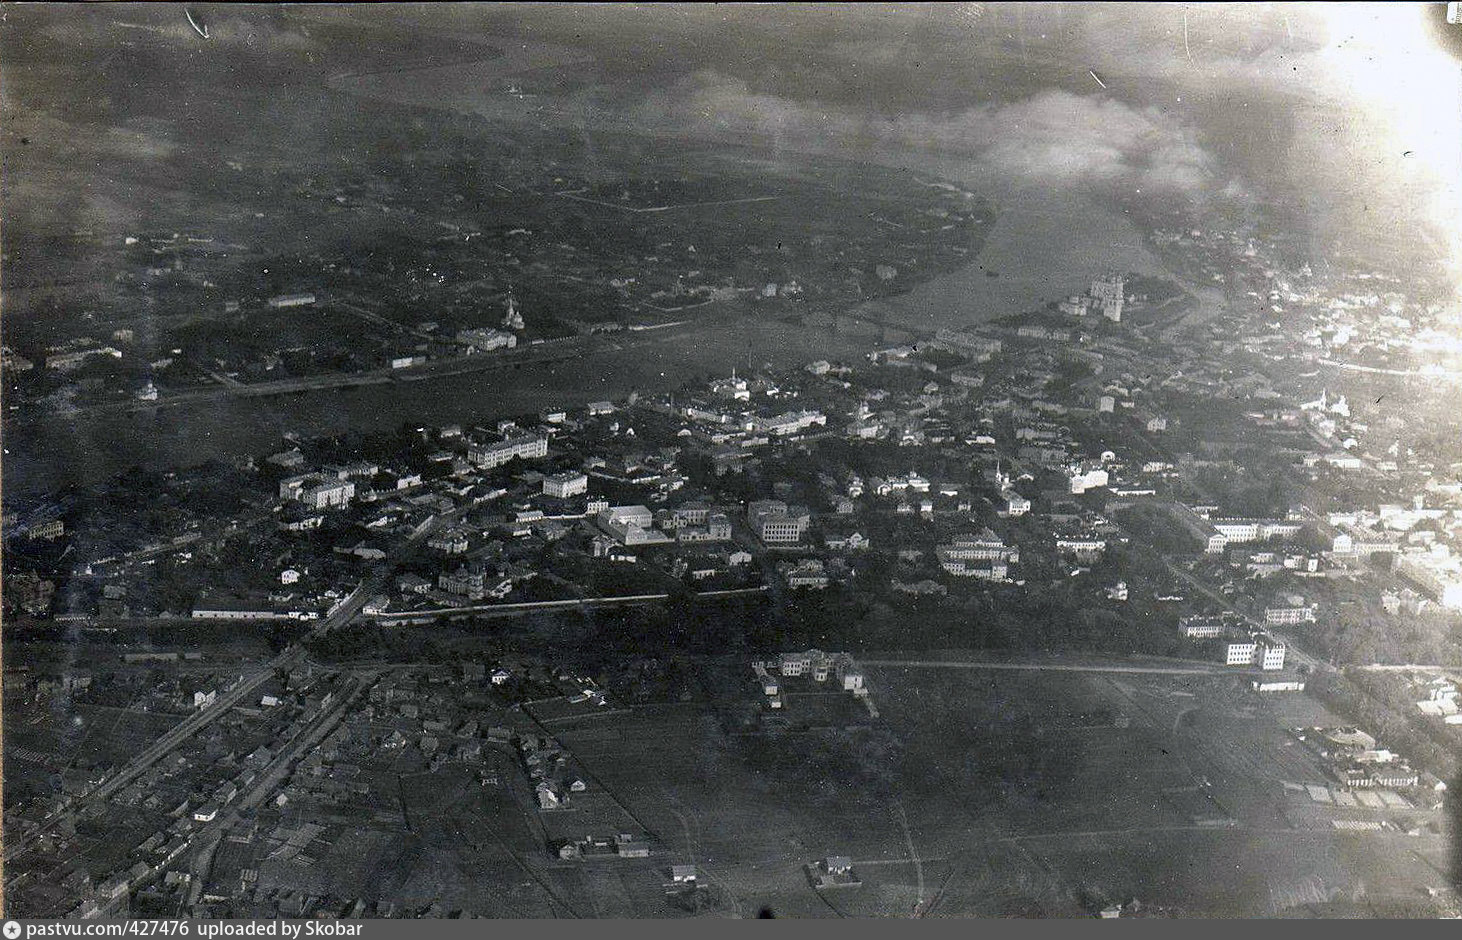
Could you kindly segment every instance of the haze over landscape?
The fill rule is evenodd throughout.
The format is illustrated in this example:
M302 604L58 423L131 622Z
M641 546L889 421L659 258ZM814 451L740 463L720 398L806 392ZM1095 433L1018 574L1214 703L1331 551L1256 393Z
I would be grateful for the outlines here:
M206 44L173 10L129 5L87 17L18 9L10 35L5 196L15 231L64 239L79 231L110 237L154 223L183 229L240 178L218 148L235 146L262 162L320 158L341 145L387 155L430 144L432 131L372 112L371 99L450 109L493 122L561 128L578 137L592 168L594 137L625 132L755 145L771 156L816 152L931 172L1007 195L989 254L1009 245L1022 264L993 263L1005 279L961 285L966 314L1028 306L1103 266L1143 267L1139 233L1113 214L1116 199L1128 215L1194 201L1265 209L1267 223L1304 244L1401 266L1451 263L1458 163L1445 81L1428 79L1443 51L1397 53L1390 29L1416 40L1429 26L1419 7L1391 14L1363 5L1252 8L1248 5L1167 5L1148 14L1113 6L963 4L956 11L908 6L823 11L814 8L525 10L457 4L425 18L409 4L372 11L283 7L252 13L199 7L211 25ZM47 325L51 297L13 276L8 304L17 336L34 320ZM157 193L153 167L189 182L185 191ZM33 486L22 451L11 482L18 492ZM224 412L208 422L250 425L268 417ZM184 432L182 439L208 453L207 434ZM64 464L81 472L93 460L72 452ZM1076 230L1049 207L1076 208ZM1087 221L1107 238L1072 235ZM1008 194L1040 190L1036 207ZM109 428L97 428L94 437L110 454ZM531 96L503 94L526 80ZM1062 275L1074 249L1086 255Z
M1462 447L1455 430L1462 365L1462 34L1440 4L480 4L266 5L120 3L87 7L7 5L0 35L0 267L3 271L6 912L26 916L936 916L1434 916L1458 911L1454 804L1462 730Z

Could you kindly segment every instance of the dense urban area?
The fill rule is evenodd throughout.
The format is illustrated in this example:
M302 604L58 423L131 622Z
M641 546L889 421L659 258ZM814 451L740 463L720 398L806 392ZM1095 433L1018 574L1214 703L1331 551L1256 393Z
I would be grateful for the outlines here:
M404 426L394 433L283 440L276 451L174 472L128 471L106 486L6 511L6 638L28 649L23 666L7 658L7 852L11 910L37 915L114 912L237 914L686 911L736 903L685 833L643 815L645 798L675 816L674 800L618 790L642 734L703 734L758 765L794 741L829 750L829 787L873 787L863 750L899 747L879 711L907 696L920 665L1020 668L1062 683L1129 668L1165 677L1160 706L1108 692L1080 722L1117 729L1164 721L1182 698L1221 696L1232 710L1267 721L1263 795L1224 793L1201 764L1175 758L1160 812L1201 827L1333 828L1381 840L1436 837L1462 731L1456 611L1462 604L1462 483L1400 414L1362 420L1331 386L1342 367L1385 370L1441 345L1437 316L1384 274L1289 267L1250 234L1156 230L1153 239L1213 286L1096 272L1089 290L1033 313L877 343L859 361L813 361L792 372L740 369L669 391L503 418L492 426ZM489 900L424 899L409 880L380 883L380 864L434 839L464 840L520 888ZM854 849L827 834L803 850L815 893L861 884ZM538 312L508 296L497 333L516 338ZM597 860L617 859L615 899L597 900ZM1416 904L1442 897L1446 878L1417 886ZM276 303L328 304L323 290ZM836 329L810 312L808 328Z
M217 201L194 225L7 235L7 282L29 314L6 328L3 363L8 462L36 428L135 428L135 462L6 492L3 510L4 905L6 917L1376 916L1459 916L1456 791L1462 784L1462 463L1454 407L1462 370L1457 301L1437 277L1315 251L1261 207L1112 198L1156 263L1146 270L1084 269L1078 294L1054 286L1034 308L903 316L893 302L946 275L998 281L981 251L1007 206L972 184L827 157L758 158L737 146L672 147L526 126L503 134L381 103L404 141L398 150L224 151ZM254 400L343 416L327 434L287 427L267 446L158 464L144 439L172 415ZM346 419L362 389L425 402L461 375L511 377L549 364L578 376L577 393L525 410L477 400L478 421L447 418L449 392L405 422ZM716 366L607 385L607 361L675 342ZM492 86L493 100L532 101L534 84Z

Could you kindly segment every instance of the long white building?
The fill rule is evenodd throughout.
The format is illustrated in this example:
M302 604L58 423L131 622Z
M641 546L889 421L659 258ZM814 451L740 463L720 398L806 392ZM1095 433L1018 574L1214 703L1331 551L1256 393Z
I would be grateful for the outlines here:
M506 438L500 441L488 443L474 443L469 446L467 458L470 463L485 470L503 465L516 458L529 459L546 457L548 440L544 434L525 434Z

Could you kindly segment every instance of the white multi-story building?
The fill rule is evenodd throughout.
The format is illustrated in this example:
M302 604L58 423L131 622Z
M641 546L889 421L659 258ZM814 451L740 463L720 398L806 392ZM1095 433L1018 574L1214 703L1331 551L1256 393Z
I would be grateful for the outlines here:
M799 653L783 653L779 655L779 670L782 676L791 677L807 674L811 671L815 653L822 655L819 651L808 651Z
M1209 521L1216 531L1225 537L1227 544L1237 544L1296 535L1305 525L1300 520L1284 519L1210 518Z
M1073 556L1079 560L1090 560L1098 558L1104 553L1107 544L1105 539L1094 537L1056 537L1056 548L1060 554Z
M851 657L844 656L837 659L833 670L844 691L858 691L864 687L865 675L862 670Z
M525 434L490 443L475 443L469 446L467 458L470 463L484 469L490 469L503 465L516 458L529 459L546 457L548 440L545 435L535 434Z
M1120 274L1112 274L1102 277L1098 277L1092 281L1089 293L1097 305L1101 307L1104 316L1114 322L1120 322L1125 298L1125 280Z
M355 496L356 486L353 481L327 478L322 480L318 475L302 475L281 480L279 487L279 495L281 499L296 499L311 509L337 508L347 506Z
M650 527L653 523L653 512L643 505L625 505L612 507L600 512L600 523L606 525L637 525L643 527Z
M994 532L987 528L977 536L966 536L957 538L950 543L936 546L936 554L942 560L996 560L1009 563L1017 563L1019 559L1019 552L1017 548L1005 544Z
M677 526L683 526L690 525L695 526L704 525L708 522L712 512L712 508L708 503L693 501L681 505L673 510L672 516Z
M1081 494L1093 489L1109 486L1109 475L1106 469L1098 467L1091 467L1073 466L1068 472L1070 483L1070 493L1075 494Z
M1003 489L1001 494L1004 501L1004 515L1014 517L1026 515L1031 509L1031 501L1012 489Z
M1265 609L1265 623L1272 625L1294 625L1309 622L1315 622L1318 616L1315 605L1305 606L1273 607Z
M1275 671L1283 669L1287 651L1285 644L1267 635L1254 635L1247 640L1228 643L1226 650L1226 666L1257 666L1266 671Z
M599 526L625 546L636 545L657 544L670 541L670 537L653 528L653 513L642 504L611 507L600 512L598 516Z
M542 483L542 492L546 495L562 499L585 493L588 488L588 478L585 473L574 471L566 471L561 473L546 476Z
M1250 640L1233 642L1227 644L1225 665L1234 666L1243 666L1252 665L1258 648L1257 642Z
M825 426L827 418L821 411L811 411L790 412L770 417L759 417L751 419L748 423L747 430L759 432L774 436L794 434L814 426Z
M1180 618L1179 627L1185 637L1191 639L1214 639L1224 636L1228 631L1229 625L1224 618L1215 616L1194 615Z
M1260 663L1261 669L1268 671L1277 671L1284 668L1287 650L1285 644L1270 639L1263 645Z
M723 513L714 512L708 514L704 525L688 523L679 524L674 531L677 541L688 543L725 541L731 539L732 529L729 517Z
M763 500L750 503L747 510L748 521L756 536L767 544L794 544L800 542L810 524L810 513L803 507L790 506L780 500Z
M753 663L753 668L759 676L766 676L766 665L774 665L783 677L809 676L816 682L825 682L831 677L835 678L842 690L852 692L859 697L866 695L865 673L850 654L843 652L828 653L818 649L811 649L806 651L781 653L773 664Z
M1017 548L1007 545L987 528L978 536L968 536L956 539L950 543L936 546L935 553L940 566L946 573L959 577L1002 582L1008 578L1009 565L1019 561L1019 553Z
M1452 554L1445 545L1436 544L1429 551L1404 553L1397 556L1394 565L1398 573L1414 581L1434 596L1437 601L1444 609L1462 609L1462 560Z
M1008 579L1008 563L999 560L979 561L971 561L963 559L940 557L941 568L949 574L959 577L974 578L980 580L1002 582Z

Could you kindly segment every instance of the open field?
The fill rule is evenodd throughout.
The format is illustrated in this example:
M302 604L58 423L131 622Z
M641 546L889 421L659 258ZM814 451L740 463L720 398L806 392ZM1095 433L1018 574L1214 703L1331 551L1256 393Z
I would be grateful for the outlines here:
M1331 904L1363 914L1369 904L1424 904L1423 886L1441 887L1446 845L1440 835L1406 836L1394 831L1338 831L1327 813L1298 805L1284 783L1325 783L1323 770L1284 730L1291 723L1334 720L1305 699L1260 699L1233 677L978 672L913 668L873 668L869 680L883 719L869 726L776 735L731 732L693 706L667 706L555 730L572 755L683 861L693 860L738 900L726 913L769 908L788 917L923 911L933 915L1087 915L1105 903L1136 898L1151 910L1194 915L1251 916L1296 913L1308 905ZM833 854L850 854L863 887L818 894L803 875L803 864Z
M697 696L686 702L586 710L551 700L516 710L445 680L427 686L431 708L449 708L440 754L457 754L462 720L556 738L566 754L565 775L585 781L560 809L540 810L517 746L487 742L473 759L432 759L415 744L384 746L389 735L420 741L421 722L382 708L348 718L350 749L331 758L323 775L303 765L223 840L191 862L211 894L231 891L248 878L255 900L238 914L270 914L309 894L388 905L398 914L430 910L521 917L658 916L890 916L1089 916L1105 904L1137 900L1154 915L1257 916L1431 911L1426 889L1445 889L1449 829L1437 811L1386 791L1342 791L1291 728L1344 723L1304 695L1259 696L1238 674L1120 671L1029 669L953 668L937 657L930 664L866 665L877 719L850 696L802 678L784 681L786 707L773 717L739 661L701 662ZM24 763L31 752L55 762L66 750L55 722L20 719L11 725L8 750L21 773L10 786L57 768ZM557 858L558 843L624 833L646 841L649 857ZM831 855L851 856L859 887L813 889L805 866ZM696 864L702 889L694 904L666 889L672 864ZM100 872L121 863L129 840L97 840L85 867ZM140 714L117 742L138 749L171 722ZM123 815L141 840L165 814L140 810ZM83 705L73 710L87 726L132 713ZM243 752L260 742L240 737Z

